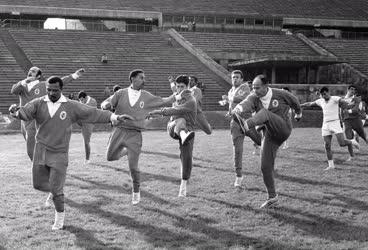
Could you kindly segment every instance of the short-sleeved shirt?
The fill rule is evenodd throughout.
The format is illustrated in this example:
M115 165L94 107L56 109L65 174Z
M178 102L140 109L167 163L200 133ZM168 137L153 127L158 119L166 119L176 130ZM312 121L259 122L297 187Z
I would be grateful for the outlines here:
M329 100L327 101L324 100L326 99L321 98L315 101L316 104L322 108L323 114L323 123L336 120L339 120L339 101L341 97L335 96L331 96Z

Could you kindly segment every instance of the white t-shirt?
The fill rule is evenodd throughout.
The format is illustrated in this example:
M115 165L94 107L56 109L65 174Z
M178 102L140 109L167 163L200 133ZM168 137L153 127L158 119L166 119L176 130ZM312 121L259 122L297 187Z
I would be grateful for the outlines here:
M339 101L341 97L337 96L331 96L329 100L326 103L325 99L321 98L315 101L316 104L322 108L323 112L323 123L340 119L339 116Z

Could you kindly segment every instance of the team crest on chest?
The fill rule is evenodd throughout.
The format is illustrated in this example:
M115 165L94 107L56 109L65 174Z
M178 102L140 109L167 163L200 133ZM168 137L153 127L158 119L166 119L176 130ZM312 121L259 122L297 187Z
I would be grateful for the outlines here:
M244 91L240 89L239 91L238 89L238 95L242 96L243 95L245 94L245 91Z
M39 95L40 91L39 88L36 88L34 91L35 96L36 95Z
M277 101L276 99L272 101L272 107L278 107L279 105L278 99Z
M144 107L144 102L142 100L139 104L139 107L143 109Z
M61 120L65 120L67 115L68 114L64 111L63 110L60 114L60 116L59 116Z

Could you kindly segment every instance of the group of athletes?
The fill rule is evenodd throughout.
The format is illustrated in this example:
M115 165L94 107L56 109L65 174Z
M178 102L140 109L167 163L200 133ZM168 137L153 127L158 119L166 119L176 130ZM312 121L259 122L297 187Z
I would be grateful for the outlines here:
M169 135L179 143L181 166L181 182L179 190L179 197L185 197L187 193L187 182L191 177L195 128L198 127L208 135L212 134L212 129L203 113L201 105L203 93L197 85L198 81L196 77L185 75L169 78L170 86L173 94L165 98L156 96L145 90L145 72L140 69L132 70L129 75L130 86L125 88L114 87L114 94L101 103L101 109L97 109L97 102L84 91L80 91L78 95L79 102L66 98L62 92L64 84L67 84L83 75L84 69L79 69L75 73L61 78L56 76L45 79L40 69L33 66L27 74L27 78L13 85L11 92L19 96L20 105L13 104L9 109L10 115L21 120L21 130L26 141L27 153L33 164L32 169L33 185L35 189L49 193L45 206L55 205L55 218L52 230L63 229L65 216L63 191L68 163L68 152L73 123L81 124L85 147L85 164L89 163L91 149L89 145L94 123L111 123L113 127L107 146L106 157L107 161L115 161L126 156L133 184L132 191L132 205L138 204L141 200L140 191L140 174L138 162L142 146L142 132L145 128L147 119L165 116L171 116L167 128ZM330 96L327 88L322 88L320 92L321 98L313 102L300 104L297 98L289 91L269 87L266 77L262 75L256 76L251 84L245 82L242 71L236 70L231 73L232 86L227 95L223 95L220 104L229 106L227 115L230 120L230 129L233 146L234 167L236 175L234 186L241 187L243 178L242 167L243 147L245 136L249 137L256 147L260 147L261 169L268 196L260 208L270 208L278 205L278 197L275 186L274 175L275 160L278 149L290 136L292 129L292 111L297 120L301 119L303 106L319 105L323 111L323 122L322 131L329 165L327 170L334 168L331 149L331 138L334 133L340 145L349 147L350 161L354 155L353 147L359 148L358 142L354 139L353 130L367 142L362 121L364 113L361 99L357 96L355 86L349 86L347 95L343 98ZM344 123L345 136L340 124L340 114Z

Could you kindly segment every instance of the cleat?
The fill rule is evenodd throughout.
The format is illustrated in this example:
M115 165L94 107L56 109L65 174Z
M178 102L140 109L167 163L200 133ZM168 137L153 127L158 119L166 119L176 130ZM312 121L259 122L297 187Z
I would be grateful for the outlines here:
M279 205L278 200L278 195L275 196L277 197L269 198L259 207L262 209L264 209L276 207Z
M52 198L53 200L53 196L50 192L45 202L45 207L47 207L47 208L52 206L53 204L53 202Z
M236 177L234 184L234 187L241 187L242 182L243 178L244 177Z
M132 197L132 204L135 205L139 203L141 198L140 197L140 192L133 192Z
M182 134L181 132L181 140L183 145L187 144L187 142L193 138L195 134L193 131L189 131L191 132L185 132Z
M52 227L52 230L62 230L64 225L65 212L59 212L55 211L55 221Z
M186 197L187 185L186 186L187 182L186 180L182 180L179 191L178 197Z

